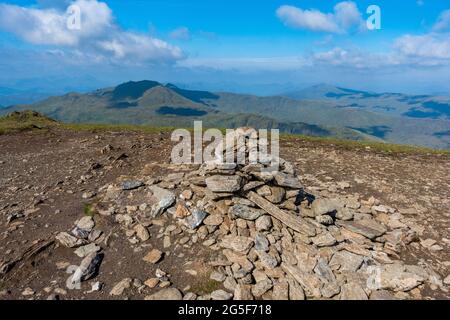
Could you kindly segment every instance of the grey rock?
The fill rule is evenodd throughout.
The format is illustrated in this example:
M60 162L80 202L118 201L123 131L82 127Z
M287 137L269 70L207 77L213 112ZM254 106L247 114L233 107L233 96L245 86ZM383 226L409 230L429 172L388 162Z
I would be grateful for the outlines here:
M98 230L94 229L96 230L92 230L88 237L88 241L90 242L94 242L94 241L98 240L103 233L102 231Z
M339 269L341 271L356 272L362 265L364 261L364 257L344 250L342 251L336 252L332 257L329 264L331 267L335 267Z
M254 300L254 297L251 291L251 287L250 285L238 284L235 286L234 295L234 299L236 300L243 301L247 301Z
M340 299L343 300L368 300L368 299L367 295L363 289L359 284L354 282L350 282L343 285L341 289L341 294Z
M125 290L130 288L131 287L132 279L130 278L125 278L115 285L109 294L112 296L119 296L123 294Z
M321 293L323 297L329 299L341 293L341 288L337 281L333 282L328 282L323 285L324 286L320 288Z
M221 247L233 250L240 253L247 254L249 250L250 250L254 243L252 239L247 237L241 236L228 235L222 238Z
M137 189L144 186L145 184L141 181L124 181L122 184L122 190L127 191Z
M260 232L263 231L269 231L272 227L272 219L271 217L267 215L263 215L256 220L255 225L256 230Z
M66 232L60 232L56 237L57 240L64 246L69 248L73 248L79 246L83 244L83 241L71 235Z
M80 239L87 240L91 232L90 230L86 230L75 227L71 232L74 236Z
M197 208L196 207L193 211L192 209L192 214L185 219L186 223L189 228L194 229L198 228L203 222L207 216L208 214L204 211Z
M297 281L290 277L287 278L287 279L289 286L289 300L298 301L300 301L305 300L305 296L304 291L300 284Z
M277 172L274 177L277 184L277 185L294 189L300 189L303 187L302 186L299 180L296 176L290 174L286 174L281 172Z
M378 223L372 219L362 219L364 220L352 221L337 221L336 224L345 228L353 232L364 236L371 240L381 236L386 233L387 229L382 225Z
M149 240L150 236L149 232L148 231L143 225L139 224L138 224L134 227L135 233L136 231L136 236L143 242Z
M240 218L245 220L254 221L266 213L262 210L254 208L244 205L233 205L229 210L230 215L235 218Z
M245 191L249 191L257 188L265 184L264 183L263 181L252 181L246 184L245 184L242 190Z
M320 216L316 216L316 218L315 218L317 222L326 226L329 226L334 224L334 221L332 217L328 215L322 215Z
M224 192L227 193L231 193L239 191L241 189L242 179L240 176L227 176L215 175L217 176L212 176L207 178L206 181L207 186L210 191L218 193Z
M325 279L328 282L335 282L336 278L333 273L327 262L324 258L319 258L316 265L314 269L314 271L321 279Z
M78 228L89 232L94 228L95 224L94 219L90 216L86 216L77 221L76 226Z
M218 214L211 214L213 215L209 215L203 222L206 226L218 226L222 224L223 220L223 219L222 215Z
M235 290L238 285L237 281L232 277L230 276L228 276L223 283L224 288L231 291L235 291Z
M210 279L218 282L222 282L225 281L226 277L227 276L222 273L217 271L213 271L210 276Z
M270 254L263 251L257 251L257 255L258 255L260 261L266 270L267 269L273 269L277 267L278 266L278 262L276 258Z
M189 292L188 293L187 292L183 298L183 300L188 301L192 301L197 299L197 295L195 293Z
M335 199L319 198L321 199L316 199L313 203L311 207L313 211L316 216L319 216L336 212L337 210L343 206L341 202Z
M275 204L279 204L280 203L284 200L286 193L285 189L280 187L269 187L270 191L270 195L265 196L266 198L266 199Z
M269 242L265 235L258 233L255 237L255 248L256 250L265 252L269 251Z
M258 282L254 285L252 287L251 291L254 297L260 297L268 291L273 287L273 284L271 280L270 279L266 279Z
M285 280L282 280L278 281L274 284L273 289L272 299L275 300L280 300L284 301L289 300L289 285L287 281Z
M158 301L166 300L170 300L174 301L183 299L182 293L177 289L175 288L167 288L161 290L154 294L145 297L145 300L160 300Z
M83 246L82 246L75 250L75 252L74 252L78 257L83 258L91 254L92 253L97 252L101 250L101 248L94 243L90 243L90 244Z
M312 238L313 243L317 246L320 247L328 247L332 246L336 244L336 240L328 231L317 236Z
M448 275L443 281L444 284L449 285L450 285L450 275Z
M157 203L152 206L151 211L151 215L152 217L156 217L160 215L168 208L174 204L176 200L176 197L174 193L170 191L164 189L157 186L153 186L149 188L153 194L153 196L157 199Z
M242 268L241 272L243 273L242 276L244 276L248 273L252 271L254 268L253 263L248 259L246 255L238 253L230 249L227 249L223 250L223 253L230 262L238 265Z
M81 263L79 267L76 268L75 272L71 275L66 283L69 289L76 289L82 281L86 281L90 279L97 273L103 258L103 254L97 252L93 252L84 258Z
M347 221L349 221L353 219L354 218L354 214L347 208L339 208L336 214L336 218L340 220Z
M369 289L374 290L391 290L397 292L404 292L409 291L417 287L422 284L425 280L423 275L411 272L408 270L408 266L406 266L399 264L391 264L378 267L373 267L369 268L370 278L369 276L368 285Z
M312 297L319 299L322 296L320 291L321 283L320 279L316 275L304 272L297 266L292 266L283 262L281 266L284 271L295 279L301 286L304 289L307 296Z
M211 299L214 300L219 300L223 301L230 300L233 296L234 295L230 293L223 290L216 290L211 293Z

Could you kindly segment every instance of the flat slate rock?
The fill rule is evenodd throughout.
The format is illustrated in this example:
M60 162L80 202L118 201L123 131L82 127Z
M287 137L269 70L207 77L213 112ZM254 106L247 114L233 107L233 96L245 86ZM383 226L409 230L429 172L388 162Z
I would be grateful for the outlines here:
M230 208L229 212L232 216L232 217L244 219L245 220L254 221L265 214L264 210L253 208L245 205L241 205L237 204L239 205L235 205Z
M367 220L351 221L336 221L336 224L345 228L355 233L362 235L371 240L372 240L385 234L387 230L385 227L378 223L373 220Z
M240 176L228 176L216 175L207 178L206 181L207 186L210 191L220 193L231 193L239 191L241 189L242 179Z
M302 186L299 180L296 176L279 172L277 172L274 177L277 185L294 189L300 189L303 187Z
M178 289L174 288L167 288L161 290L154 294L145 297L145 300L161 300L159 301L166 300L171 300L173 301L178 300L182 300L183 298L182 294Z
M145 184L141 181L124 181L122 184L122 190L126 191L133 190L137 189L144 186Z

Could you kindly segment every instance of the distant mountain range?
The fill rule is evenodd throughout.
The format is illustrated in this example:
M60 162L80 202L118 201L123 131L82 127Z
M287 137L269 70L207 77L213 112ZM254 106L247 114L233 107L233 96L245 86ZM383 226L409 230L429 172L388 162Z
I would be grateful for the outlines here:
M19 90L6 87L0 87L0 108L14 104L18 104L33 103L44 99L50 95L42 92L37 92L33 90Z
M182 89L174 85L145 80L136 82L127 82L111 88L101 89L86 94L72 93L49 98L33 104L13 106L0 110L2 114L18 110L33 109L55 119L67 122L82 123L140 124L164 126L192 126L193 120L203 120L205 126L227 128L247 125L259 128L280 128L283 132L354 139L366 139L450 149L450 98L424 95L407 95L396 93L375 93L341 88L328 85L319 85L277 96L264 97L224 92L213 92Z

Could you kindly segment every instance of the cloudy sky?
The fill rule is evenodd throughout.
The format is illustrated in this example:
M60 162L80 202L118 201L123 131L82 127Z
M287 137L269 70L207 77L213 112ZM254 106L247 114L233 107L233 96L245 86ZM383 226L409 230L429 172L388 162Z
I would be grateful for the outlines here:
M344 1L322 0L238 0L73 0L13 0L0 3L0 86L52 91L85 90L112 85L129 80L147 79L183 84L199 88L272 94L319 83L325 83L365 90L422 93L450 92L450 2L446 0L376 0ZM381 30L368 30L366 21L370 15L367 10L373 3L381 9Z

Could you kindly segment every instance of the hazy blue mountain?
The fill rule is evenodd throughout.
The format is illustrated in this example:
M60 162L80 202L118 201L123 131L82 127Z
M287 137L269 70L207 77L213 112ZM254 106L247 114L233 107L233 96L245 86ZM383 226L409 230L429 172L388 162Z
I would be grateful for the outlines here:
M316 86L309 87L298 91L285 93L284 96L299 100L305 99L322 100L334 103L338 107L345 109L358 109L391 116L398 116L412 118L450 120L450 98L443 96L421 95L409 95L398 93L378 93L348 89L321 84Z
M20 90L14 89L7 87L0 87L0 106L6 106L18 104L31 104L46 98L51 94L36 91L32 90Z
M29 105L20 105L4 109L2 113L17 110L33 109L55 119L67 122L79 122L145 124L163 126L191 126L195 119L204 120L205 125L219 127L231 127L239 125L250 125L260 128L278 128L286 132L325 136L335 136L354 139L368 138L397 143L423 145L438 148L450 148L450 126L449 101L444 97L418 95L414 96L395 93L375 93L342 88L325 85L317 85L286 96L264 96L182 89L170 83L165 85L155 81L126 82L111 88L100 89L86 94L72 93L54 97Z

